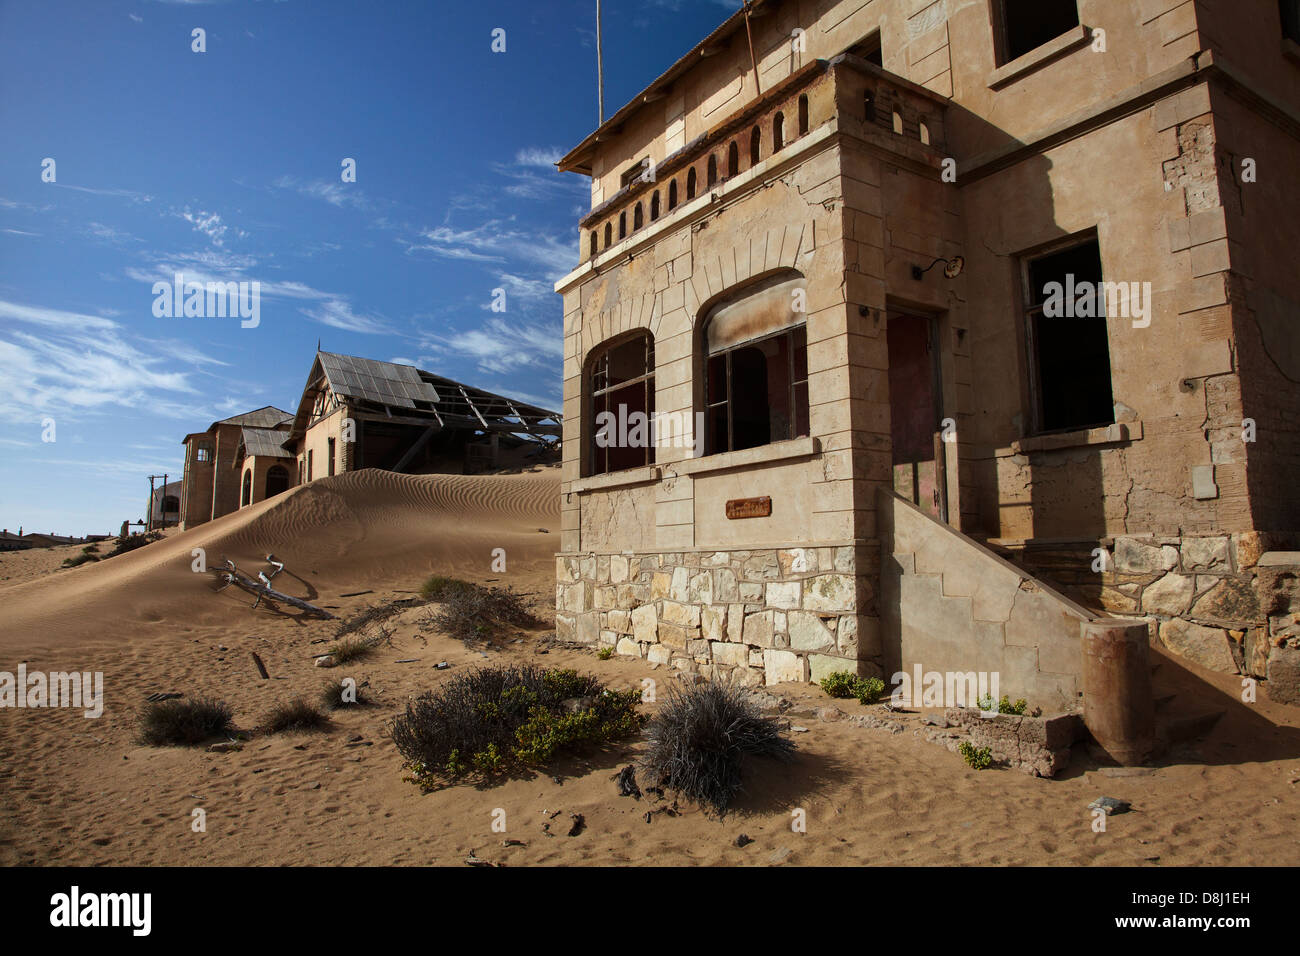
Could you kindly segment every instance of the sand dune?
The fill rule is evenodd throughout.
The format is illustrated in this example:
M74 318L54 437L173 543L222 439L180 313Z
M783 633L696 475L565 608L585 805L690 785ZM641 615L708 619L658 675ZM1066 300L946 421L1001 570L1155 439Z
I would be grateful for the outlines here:
M0 587L6 613L0 625L0 652L42 652L69 643L112 641L135 626L181 621L191 625L231 623L226 600L213 600L213 575L194 573L194 549L202 549L210 566L229 558L251 573L265 568L264 555L274 553L300 588L282 585L285 590L313 601L402 580L410 588L434 571L468 578L501 577L491 571L493 548L505 548L509 578L522 582L539 573L553 573L553 555L558 545L558 483L553 469L515 476L409 476L369 469L324 479L118 557ZM242 593L230 592L229 599L244 600Z
M254 738L237 754L139 746L134 740L133 713L155 690L221 697L233 707L238 727L253 728L274 702L319 691L325 674L312 663L338 625L261 607L235 588L215 594L210 577L190 571L193 547L255 569L269 550L287 562L282 588L348 615L380 601L409 595L432 572L505 585L530 595L543 618L553 614L554 552L558 545L558 473L551 470L505 477L403 476L366 471L327 479L116 559L0 586L0 668L93 669L105 673L105 712L98 720L67 710L0 710L0 864L462 864L468 854L505 864L659 864L1295 864L1300 862L1300 750L1297 714L1271 703L1228 716L1205 742L1178 751L1140 776L1109 776L1079 751L1066 774L1044 781L1012 771L971 772L957 756L917 737L816 718L828 701L816 687L780 687L793 702L799 755L792 767L755 764L741 805L723 822L684 804L679 815L644 816L656 804L617 796L612 776L638 753L638 743L485 789L464 784L424 796L407 781L384 728L409 698L485 658L408 615L373 658L329 672L367 682L377 707L339 714L328 733ZM579 668L622 688L673 679L644 661L600 660L589 650L551 648L542 656L541 631L508 636L486 658ZM1111 818L1107 834L1093 833L1086 804L1102 794L1133 801L1134 812ZM1224 700L1237 692L1230 677L1196 674ZM491 550L506 548L507 572L491 572ZM585 815L586 830L566 837L571 812ZM806 811L806 833L791 830L795 809ZM272 679L257 676L250 652L264 659ZM206 811L206 833L191 829L196 808ZM506 832L491 829L497 808L506 811ZM743 849L733 844L742 831L756 841ZM860 704L840 701L846 715L862 713Z

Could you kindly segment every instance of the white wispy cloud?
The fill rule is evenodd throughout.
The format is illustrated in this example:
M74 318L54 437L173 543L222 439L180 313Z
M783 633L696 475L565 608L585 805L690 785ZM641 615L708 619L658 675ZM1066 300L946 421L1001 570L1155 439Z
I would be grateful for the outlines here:
M481 261L525 263L540 268L552 279L564 275L577 264L578 256L575 239L561 238L551 233L521 227L513 220L490 219L475 227L465 229L446 225L423 229L416 240L402 240L408 253L425 252L445 258Z
M271 184L276 188L293 190L306 197L326 202L337 207L349 206L360 209L369 209L371 204L364 194L355 184L322 180L301 180L292 176L285 175L280 177Z
M347 331L368 334L385 334L393 331L382 320L355 312L349 302L344 299L330 299L313 308L299 310L306 316L325 325Z
M468 357L474 361L481 370L502 374L528 366L545 367L557 367L563 360L563 336L555 324L491 318L480 327L441 336L441 342L447 351Z
M557 164L564 154L563 150L558 147L526 147L516 152L515 163L522 166L533 166L551 169Z

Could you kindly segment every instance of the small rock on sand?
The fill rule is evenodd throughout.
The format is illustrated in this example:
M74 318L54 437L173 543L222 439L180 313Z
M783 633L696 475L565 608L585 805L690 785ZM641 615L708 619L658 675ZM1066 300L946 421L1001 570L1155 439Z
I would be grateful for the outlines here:
M1089 804L1088 808L1094 810L1100 809L1107 815L1127 812L1131 806L1130 802L1109 797L1103 796L1098 798Z

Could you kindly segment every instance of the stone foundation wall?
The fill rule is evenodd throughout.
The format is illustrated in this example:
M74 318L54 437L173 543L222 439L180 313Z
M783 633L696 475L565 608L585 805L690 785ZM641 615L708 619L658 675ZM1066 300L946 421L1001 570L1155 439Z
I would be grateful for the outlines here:
M1300 552L1280 548L1296 547L1296 536L1253 532L1231 534L1167 536L1116 536L1106 549L1104 572L1095 573L1087 546L1025 549L1016 558L1082 601L1121 617L1140 617L1148 620L1152 638L1170 651L1208 669L1270 680L1269 696L1290 703L1300 703L1300 692L1285 690L1296 682L1300 657Z
M557 639L613 648L619 655L638 657L710 678L729 678L746 685L817 680L839 669L866 676L881 674L879 627L869 580L879 569L878 546L848 545L732 551L698 550L655 553L562 554L557 556L556 621Z

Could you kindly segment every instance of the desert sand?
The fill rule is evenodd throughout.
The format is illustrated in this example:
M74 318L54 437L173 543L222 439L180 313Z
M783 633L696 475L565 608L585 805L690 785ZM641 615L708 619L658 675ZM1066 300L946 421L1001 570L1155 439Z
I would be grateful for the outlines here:
M340 624L253 604L250 596L191 569L196 548L214 565L227 556L254 574L270 551L287 564L276 586L347 617L383 601L412 596L431 572L513 589L527 596L539 617L553 620L554 558L559 538L558 472L547 469L507 476L407 476L367 471L328 478L115 559L59 571L63 553L40 562L28 554L0 554L0 670L102 670L106 710L98 720L67 710L0 709L0 864L463 864L468 856L500 864L810 865L814 864L1297 865L1300 854L1300 712L1267 702L1238 706L1236 679L1190 670L1187 677L1228 712L1206 739L1174 750L1137 775L1100 767L1078 746L1070 767L1052 781L1009 770L970 771L958 756L917 736L816 718L811 709L831 704L817 687L772 688L794 702L798 756L792 765L752 763L741 803L721 821L684 802L678 815L644 815L662 803L619 796L611 777L638 754L637 742L493 786L459 785L424 795L407 781L385 728L410 697L477 663L523 661L585 670L620 688L674 679L645 661L599 660L591 650L553 646L543 656L548 630L509 635L485 655L427 627L424 612L403 614L390 640L368 659L327 672L312 665ZM239 753L137 745L133 715L154 691L219 697L234 707L236 727L252 729L275 701L315 695L328 675L366 681L377 706L337 713L328 732L253 738ZM1133 812L1109 818L1107 833L1094 833L1087 803L1104 794L1133 802ZM494 548L506 549L507 572L490 570ZM806 810L806 833L790 828L795 809ZM196 807L206 812L206 833L190 828ZM272 679L260 679L250 652L264 659ZM581 834L566 836L574 813L586 818ZM505 833L492 829L497 809L505 811ZM862 711L855 701L837 701L846 715ZM755 842L737 848L741 832Z

